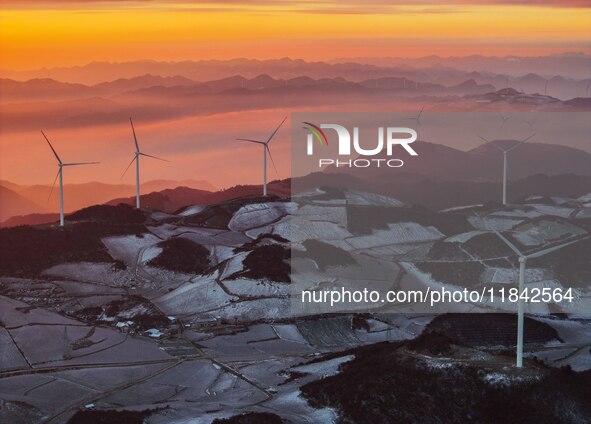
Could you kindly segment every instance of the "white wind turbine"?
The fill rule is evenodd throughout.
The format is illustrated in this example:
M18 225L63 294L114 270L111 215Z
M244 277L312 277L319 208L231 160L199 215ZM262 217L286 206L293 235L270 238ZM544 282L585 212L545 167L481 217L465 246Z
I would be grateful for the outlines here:
M54 187L58 178L59 178L59 190L60 198L59 196L60 214L60 226L64 226L64 207L63 184L63 167L94 164L98 164L100 162L85 162L67 163L63 163L56 151L43 131L40 131L46 140L50 147L58 162L58 171L55 178L50 191L49 197L51 197Z
M283 124L287 118L287 115L281 122L278 126L271 134L266 141L255 140L251 139L239 138L237 140L250 142L259 144L263 146L263 196L267 196L267 152L277 174L277 171L269 147L269 143Z
M502 204L505 205L507 204L507 186L508 164L508 153L514 150L533 137L536 134L532 134L532 135L523 140L517 142L510 147L506 148L496 143L502 140L493 140L491 141L479 136L482 140L488 144L490 144L503 153L503 171L502 194Z
M139 161L140 156L144 156L167 162L171 161L141 152L139 146L136 135L133 123L131 118L129 118L131 126L136 149L134 157L125 170L121 177L122 178L135 160L136 166L136 208L140 209L140 159Z
M519 296L518 301L518 315L517 338L516 365L518 367L523 367L523 352L524 330L524 311L525 307L522 295L525 285L525 273L527 260L540 257L556 251L579 241L583 239L579 239L564 243L551 247L526 255L520 252L517 247L499 232L495 230L495 232L507 246L517 254L520 266L519 269L518 292Z

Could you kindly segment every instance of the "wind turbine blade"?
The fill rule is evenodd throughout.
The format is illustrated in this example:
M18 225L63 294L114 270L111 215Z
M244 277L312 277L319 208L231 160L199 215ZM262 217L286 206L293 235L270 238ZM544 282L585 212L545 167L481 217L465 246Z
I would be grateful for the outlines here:
M56 183L59 176L61 172L61 168L60 168L57 173L52 185L47 201L49 201L51 197Z
M526 258L530 259L531 258L535 258L546 255L553 252L568 246L575 243L579 241L580 239L576 240L575 240L555 246L536 252L526 256Z
M524 143L520 141L520 142L517 143L508 149L507 148L506 153L511 152L511 151L516 149L522 145Z
M133 123L131 117L129 118L132 129L132 131L136 148L136 152L139 152L139 147L135 131Z
M417 121L421 116L425 107L424 105L423 105L417 117Z
M519 147L524 143L536 135L534 134L532 134L532 135L523 140L519 141L514 145L505 151L507 152L507 153Z
M99 162L80 162L78 163L66 163L62 165L65 166L71 166L86 165L95 164L99 164Z
M277 176L279 177L278 172L271 154L270 147L269 149L268 144L264 144L265 148L266 149L272 164Z
M235 140L244 141L260 144L265 144L265 142L264 142L250 139L238 138Z
M480 136L477 137L481 138L486 144L489 144L496 148L498 150L502 152L506 152L505 151L502 147L498 145L493 141L488 140Z
M134 155L134 156L132 160L126 168L122 175L121 174L120 180L122 179L128 170L134 162L136 159L137 161L137 156Z
M278 126L269 137L265 143L269 143L283 124L287 118L287 116L284 117L284 118Z
M163 161L167 162L171 162L170 161L162 158L147 154L140 152L139 155L140 155L152 158Z
M501 232L495 231L495 232L495 233L509 248L519 256L525 256L517 249L518 248L500 233Z
M41 132L42 134L46 140L54 154L59 163L61 164L62 162L57 153L51 144L48 138L42 130Z

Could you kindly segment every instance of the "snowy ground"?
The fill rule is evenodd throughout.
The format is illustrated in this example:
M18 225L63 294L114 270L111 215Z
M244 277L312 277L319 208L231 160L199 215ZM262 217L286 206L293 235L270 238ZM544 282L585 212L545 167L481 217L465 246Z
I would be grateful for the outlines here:
M0 277L0 399L11 407L0 409L0 422L18 422L12 412L21 411L24 422L64 422L77 410L92 402L99 409L142 409L170 406L148 418L148 423L210 423L214 419L251 411L276 413L290 423L335 422L336 410L312 408L300 395L301 384L338 373L339 366L354 358L347 353L322 361L321 356L376 342L405 340L417 337L433 317L436 310L410 304L398 305L394 315L380 305L355 305L361 312L373 307L373 314L363 315L364 325L356 327L350 314L309 316L310 310L298 311L292 303L301 288L428 289L454 289L469 284L479 288L492 284L509 287L518 280L514 254L497 253L474 238L491 231L510 231L517 241L531 248L568 235L583 235L580 220L590 199L553 199L554 206L531 203L482 212L478 206L453 208L441 213L463 214L466 224L456 234L410 218L377 223L363 234L350 227L348 207L380 207L398 209L406 206L393 198L348 189L338 199L315 189L296 202L252 203L239 208L225 229L200 228L180 219L201 212L206 205L190 206L178 215L153 213L155 222L143 236L108 237L102 240L110 255L128 266L124 271L108 263L65 263L49 267L36 279ZM295 252L304 253L306 240L320 240L351 254L352 262L322 266L309 257L292 258L296 270L291 284L264 279L230 277L245 270L244 262L254 247L270 244L288 245L276 237L255 241L262 234L275 234L291 241ZM563 342L527 347L526 355L541 358L554 367L569 365L576 370L591 369L591 320L575 309L567 319L550 316L548 308L527 309L556 330ZM110 302L137 297L154 307L166 321L147 322L161 338L149 338L143 330L129 333L127 324L116 328L115 322L89 323L65 314L85 308L100 308ZM205 275L183 274L146 265L162 251L156 244L172 237L187 238L208 248L212 267ZM567 287L552 268L552 261L526 268L527 287ZM429 257L434 247L460 250L454 261ZM438 273L424 271L419 265L439 262L453 271L438 280ZM466 304L457 309L462 312L492 312L490 305ZM492 384L502 384L502 376L491 373L484 377ZM149 312L143 303L135 312ZM441 360L432 359L433 366L441 366ZM473 265L477 271L463 275Z

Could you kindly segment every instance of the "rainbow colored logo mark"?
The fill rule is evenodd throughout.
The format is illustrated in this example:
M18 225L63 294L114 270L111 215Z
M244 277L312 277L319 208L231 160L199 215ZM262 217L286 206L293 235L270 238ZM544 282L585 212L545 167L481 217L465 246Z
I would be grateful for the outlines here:
M325 134L320 127L308 122L303 122L306 126L302 127L305 129L316 138L321 145L328 145L328 140Z

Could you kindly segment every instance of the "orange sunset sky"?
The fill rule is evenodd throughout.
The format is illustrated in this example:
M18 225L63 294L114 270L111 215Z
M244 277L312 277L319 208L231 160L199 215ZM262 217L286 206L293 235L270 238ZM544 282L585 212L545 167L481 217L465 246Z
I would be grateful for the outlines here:
M0 0L0 70L21 71L34 69L81 65L97 61L121 62L143 59L171 61L244 57L262 59L286 57L322 61L338 58L383 57L460 56L479 54L489 56L535 56L566 52L590 52L591 0L548 0L528 1L492 0L420 1L350 0L298 1L292 0L208 1L140 0L134 1L24 0L12 1ZM264 138L291 109L282 108L278 110L255 110L204 117L191 117L147 122L139 115L136 129L146 151L172 159L174 166L146 161L146 179L207 179L219 188L241 183L260 183L259 151L248 146L235 144L235 136ZM120 125L105 125L99 128L86 127L56 128L47 132L66 160L101 160L101 168L75 170L66 178L69 183L97 180L120 184L120 174L131 158L133 147L127 117L122 115ZM29 132L0 133L0 179L26 184L52 184L56 166L34 121ZM273 151L281 179L289 177L289 129L285 128L278 134ZM407 105L408 110L418 109L421 105ZM237 155L227 156L229 146ZM131 185L132 179L122 181Z
M320 60L351 56L394 56L413 57L432 54L444 55L465 55L478 53L488 55L536 55L565 51L588 51L591 26L591 2L587 0L547 0L521 1L499 0L416 1L354 0L332 1L258 0L242 2L224 1L220 2L148 0L140 1L0 0L1 68L18 69L82 64L93 61L123 61L139 59L179 60L184 59L245 57L260 58L295 57Z

